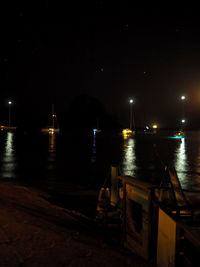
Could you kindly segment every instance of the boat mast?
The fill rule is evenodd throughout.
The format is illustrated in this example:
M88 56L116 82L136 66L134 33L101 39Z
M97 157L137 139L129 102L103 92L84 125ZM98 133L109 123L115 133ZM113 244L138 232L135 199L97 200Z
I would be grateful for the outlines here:
M130 130L134 130L135 128L134 118L133 111L133 99L131 99L129 100L130 106Z
M54 112L54 104L52 104L52 128L54 128L54 123L55 125L54 120L54 115L55 117Z

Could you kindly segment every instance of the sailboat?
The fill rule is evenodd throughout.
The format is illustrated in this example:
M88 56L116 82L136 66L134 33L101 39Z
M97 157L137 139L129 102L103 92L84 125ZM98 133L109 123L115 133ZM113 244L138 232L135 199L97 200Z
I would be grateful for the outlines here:
M51 135L56 134L57 134L61 131L60 130L58 126L57 117L54 111L54 104L52 104L52 113L51 115L52 125L46 128L42 128L41 131L43 133L53 134ZM55 128L55 121L57 124L57 128Z
M94 128L93 131L94 136L96 133L100 133L101 131L101 129L99 127L99 120L97 118L97 128Z
M184 118L185 116L184 105L184 101L185 103L186 98L183 94L181 97L182 103L182 113L183 119L181 121L181 125L180 130L174 133L174 137L177 138L184 138L185 134L185 122L186 122Z
M174 133L174 137L177 138L184 138L185 134L183 130L182 129Z
M127 128L122 130L122 134L124 138L131 137L133 137L135 134L135 125L133 111L133 99L129 99L131 100L129 101L131 105L130 106L130 128Z

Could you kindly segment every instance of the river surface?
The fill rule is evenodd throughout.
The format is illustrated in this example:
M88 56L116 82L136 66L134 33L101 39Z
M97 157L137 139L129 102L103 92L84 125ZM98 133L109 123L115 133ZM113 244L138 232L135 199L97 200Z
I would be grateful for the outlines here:
M106 180L110 174L110 169L111 165L119 166L121 174L131 176L140 179L155 183L159 183L163 175L164 166L173 166L175 167L183 189L188 190L200 190L200 131L191 131L186 133L185 139L179 139L171 138L174 132L162 132L155 135L139 135L134 138L125 139L119 134L109 134L99 133L95 136L77 135L72 134L55 136L27 134L19 134L16 132L0 132L0 178L2 182L19 183L36 187L47 186L53 183L60 184L68 184L84 186L89 186L92 188L99 188Z

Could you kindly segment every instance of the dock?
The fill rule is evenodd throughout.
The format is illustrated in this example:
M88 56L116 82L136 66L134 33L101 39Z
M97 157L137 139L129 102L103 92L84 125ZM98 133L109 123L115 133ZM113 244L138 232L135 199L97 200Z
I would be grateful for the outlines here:
M200 249L200 205L194 204L186 197L179 182L177 174L174 168L167 168L166 172L168 180L159 186L135 179L134 177L120 176L117 167L111 167L110 207L102 208L99 212L103 218L119 214L121 233L121 240L124 246L129 250L135 253L148 262L153 262L158 266L162 267L173 266L199 266L196 262L200 263L199 257ZM110 210L116 211L111 213Z

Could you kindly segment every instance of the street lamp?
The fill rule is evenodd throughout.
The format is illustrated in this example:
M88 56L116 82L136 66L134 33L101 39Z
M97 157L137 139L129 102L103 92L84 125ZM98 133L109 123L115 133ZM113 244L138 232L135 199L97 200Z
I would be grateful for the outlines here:
M9 128L11 125L11 108L12 102L10 101L8 101L9 109Z
M185 115L185 104L186 96L184 95L183 94L180 98L182 102L182 116L184 119ZM187 120L183 119L181 121L182 125L184 125L186 121Z
M184 103L186 99L186 96L184 95L183 94L180 98L183 104L182 105L182 116L184 116Z
M133 106L134 100L132 98L129 100L130 106L130 130L132 131L134 127L134 121L133 110Z

